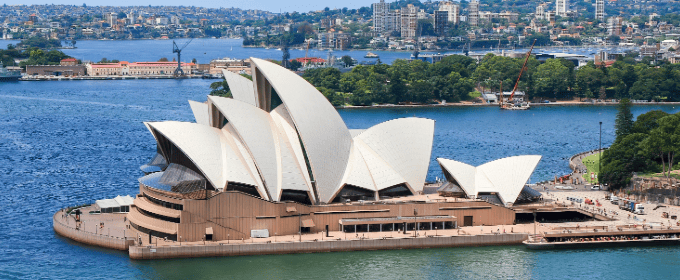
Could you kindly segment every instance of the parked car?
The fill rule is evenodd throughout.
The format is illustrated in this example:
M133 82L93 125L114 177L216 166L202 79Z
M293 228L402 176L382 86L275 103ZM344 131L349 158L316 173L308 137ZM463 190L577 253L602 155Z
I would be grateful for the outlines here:
M601 190L601 186L599 185L593 185L591 188L591 190Z

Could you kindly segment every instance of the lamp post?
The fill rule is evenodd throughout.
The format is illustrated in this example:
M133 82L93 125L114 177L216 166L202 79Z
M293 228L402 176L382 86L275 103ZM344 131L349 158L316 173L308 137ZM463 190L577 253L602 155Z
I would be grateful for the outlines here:
M599 144L599 154L598 167L598 171L597 176L598 176L597 180L599 185L599 174L601 171L601 166L602 148L601 149L602 140L601 142L602 136L602 121L599 122L600 127ZM600 188L602 188L601 185L600 183Z

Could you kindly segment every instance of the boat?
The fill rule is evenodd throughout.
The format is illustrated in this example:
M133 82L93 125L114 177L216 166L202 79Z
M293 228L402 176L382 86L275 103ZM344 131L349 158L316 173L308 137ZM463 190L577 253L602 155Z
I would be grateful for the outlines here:
M16 71L8 70L3 66L1 62L0 63L0 82L17 81L22 77L20 71Z
M371 52L369 52L363 57L366 58L379 58L379 55L376 54Z
M523 242L527 249L538 250L568 249L583 248L615 247L673 245L680 245L680 230L677 228L664 228L660 227L655 229L651 228L627 230L621 229L613 231L596 230L551 232L547 232L529 239Z

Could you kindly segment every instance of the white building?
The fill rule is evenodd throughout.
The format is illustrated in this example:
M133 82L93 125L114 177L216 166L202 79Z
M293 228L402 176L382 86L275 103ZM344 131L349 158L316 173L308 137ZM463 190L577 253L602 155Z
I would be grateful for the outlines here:
M596 0L595 3L595 19L597 20L604 21L605 14L604 9L605 5L605 1L603 0Z
M459 22L459 6L449 1L441 1L439 5L439 11L444 11L448 12L448 22L453 22L451 23L458 24Z
M476 167L460 162L453 160L438 158L437 160L448 182L441 188L452 187L447 185L452 185L463 191L466 197L482 199L504 205L512 205L523 199L529 200L541 194L526 186L541 157L540 155L523 155L504 158L492 161Z
M156 23L158 25L168 25L169 21L170 20L166 17L158 17L157 16L155 24Z
M413 38L417 36L416 32L417 28L417 8L411 4L406 5L408 6L401 10L401 38Z
M380 34L386 31L387 27L387 19L389 11L389 3L387 3L383 0L379 0L381 2L372 4L373 10L373 30L376 34Z
M555 10L556 16L566 17L567 15L569 4L568 0L556 0L556 6Z
M344 202L348 199L376 200L382 197L403 196L415 194L423 190L429 165L434 131L434 120L419 118L403 118L384 122L364 130L349 130L336 110L316 88L297 74L265 60L251 58L252 81L242 76L226 71L222 71L234 98L209 96L205 103L189 101L196 123L171 121L144 123L157 141L157 154L148 165L141 166L147 175L139 179L141 184L182 193L190 193L202 190L219 191L241 191L268 201L294 201L305 204L322 204L334 202ZM156 166L159 171L152 173L147 172L151 166Z
M478 26L479 22L479 2L476 0L474 0L469 3L468 10L468 21L470 25L474 27Z

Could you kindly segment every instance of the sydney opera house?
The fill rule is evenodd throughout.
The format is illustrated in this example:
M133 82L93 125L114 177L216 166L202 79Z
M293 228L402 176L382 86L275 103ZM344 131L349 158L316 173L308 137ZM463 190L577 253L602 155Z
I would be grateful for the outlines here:
M506 178L495 178L490 175L496 166L477 168L440 160L448 179L465 192L468 198L483 193L497 193L501 203L475 199L436 201L403 199L422 193L430 161L435 124L433 120L413 117L391 120L363 130L348 129L338 112L317 89L299 76L271 62L252 58L252 80L229 72L223 72L233 98L209 96L206 102L189 102L196 122L165 121L144 123L157 142L157 153L148 164L141 167L146 175L139 179L140 190L127 217L131 227L157 237L188 241L237 239L263 236L293 234L299 232L341 231L349 232L445 228L453 228L459 225L477 225L512 224L515 212L504 205L516 200L539 158L522 158L519 162L527 166L512 179L512 187L504 188Z

